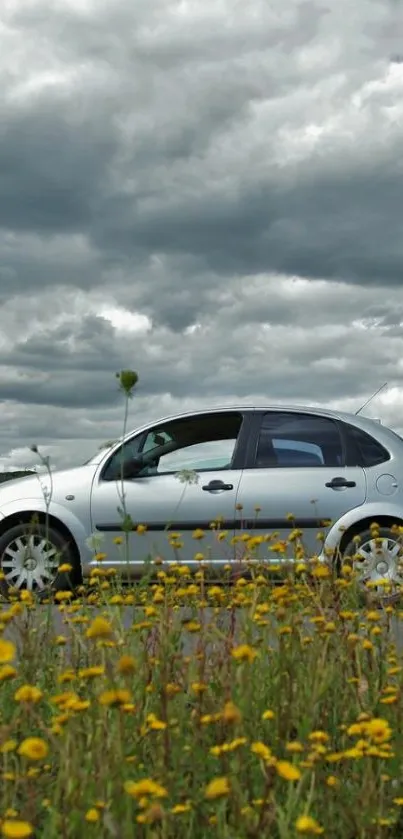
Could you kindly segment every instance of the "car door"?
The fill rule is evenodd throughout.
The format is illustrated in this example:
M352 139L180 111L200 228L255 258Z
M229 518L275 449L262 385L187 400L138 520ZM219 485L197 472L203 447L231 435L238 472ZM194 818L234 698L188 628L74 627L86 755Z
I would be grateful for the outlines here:
M307 554L312 555L320 552L319 531L327 531L322 522L335 522L349 510L364 503L366 496L366 477L362 466L346 466L346 446L342 424L331 418L319 414L283 410L256 414L255 426L251 433L246 465L242 475L238 496L238 505L242 507L243 527L264 534L278 533L277 541L287 539L294 526L301 530ZM265 557L278 562L279 555L272 551L264 545ZM292 556L293 547L289 545L288 556Z
M117 543L121 536L122 515L118 513L118 507L122 508L121 496L124 492L124 509L138 529L131 531L129 538L129 556L131 571L138 573L144 569L144 561L157 558L165 562L182 561L194 568L200 561L200 554L208 561L222 566L234 557L235 509L249 427L252 421L252 414L230 411L224 411L178 418L152 427L129 441L126 447L114 452L109 461L94 480L91 502L92 530L102 534L103 540L102 552L106 554L105 564L127 565L128 561L123 547ZM111 479L119 465L125 463L125 472L130 471L130 459L139 457L148 458L147 464L134 478ZM221 519L216 528L211 528L211 523Z

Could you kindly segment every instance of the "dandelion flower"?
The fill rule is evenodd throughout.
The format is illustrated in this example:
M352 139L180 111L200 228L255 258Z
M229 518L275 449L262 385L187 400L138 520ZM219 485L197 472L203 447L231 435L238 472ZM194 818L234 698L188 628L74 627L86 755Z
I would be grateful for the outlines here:
M298 781L301 777L301 773L297 766L287 761L278 761L276 764L276 770L279 776L284 779L288 781Z
M99 665L80 669L78 673L79 678L85 679L89 679L104 675L105 669L103 665Z
M29 822L18 820L13 820L5 819L1 824L1 835L7 839L25 839L33 834L33 827Z
M14 739L10 739L5 741L0 745L0 753L3 754L9 753L14 751L17 747L17 743Z
M126 781L124 785L124 789L127 794L136 799L140 799L146 797L159 799L167 797L168 793L166 789L154 780L145 778L137 782L133 781Z
M268 746L263 743L258 741L251 744L251 752L264 761L268 762L272 759L272 754L271 750Z
M123 655L120 659L117 664L117 669L120 674L127 675L134 673L136 668L136 661L132 656L128 655Z
M224 797L228 796L230 792L230 786L228 778L224 777L218 777L209 782L209 783L205 789L205 798L209 800L213 800Z
M86 812L85 819L86 821L90 823L95 823L99 821L100 815L97 809L95 808L91 808Z
M49 749L47 743L42 738L34 737L30 737L23 740L18 749L18 754L31 760L43 760L48 754Z
M382 718L374 718L365 723L365 732L373 742L379 744L387 742L392 737L392 731L388 722L388 721Z
M227 723L240 723L242 719L242 715L240 711L236 705L232 701L228 701L225 705L222 714L222 720Z
M104 692L100 694L99 699L100 704L106 707L115 707L123 705L130 703L131 695L129 691L125 689L118 689L114 690L112 689Z
M22 686L18 689L14 695L15 701L19 702L30 703L34 704L40 701L43 695L41 690L35 686L29 685L27 684Z
M295 827L297 832L310 835L318 835L323 834L324 830L315 819L310 816L306 815L302 815L296 820Z
M0 638L0 664L7 664L13 661L16 655L16 648L14 644L10 641Z
M8 664L4 664L0 666L0 682L9 679L13 678L17 675L17 671L12 665Z
M177 815L185 813L190 811L191 809L191 804L188 802L185 803L177 804L172 807L170 812L174 815Z
M246 661L252 663L258 654L256 650L251 646L246 644L242 644L234 648L231 652L232 657L237 661L242 662Z
M92 639L100 639L109 638L113 632L111 624L109 621L101 616L97 616L92 622L86 632L86 637Z

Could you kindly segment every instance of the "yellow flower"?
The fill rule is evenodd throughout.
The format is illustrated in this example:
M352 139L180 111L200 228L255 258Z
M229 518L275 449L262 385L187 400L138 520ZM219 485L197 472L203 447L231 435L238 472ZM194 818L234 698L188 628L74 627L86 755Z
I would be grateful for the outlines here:
M0 666L0 682L8 679L13 678L17 675L17 671L12 665L8 664L3 664L5 665Z
M122 595L118 595L116 594L111 597L109 601L110 605L122 605L124 601L124 599Z
M71 591L57 591L55 595L55 600L58 602L63 603L63 601L69 601L72 597L73 595Z
M306 815L301 815L297 820L295 824L296 831L300 833L314 835L318 835L323 834L324 830L318 823L315 819L310 816Z
M200 631L201 627L201 623L197 621L187 621L183 626L183 628L187 631L191 633L196 633Z
M191 805L189 801L185 803L175 805L171 808L170 812L175 815L178 814L182 814L190 811L191 809Z
M9 739L0 745L0 753L4 754L9 753L13 751L17 748L17 743L14 739Z
M229 723L240 723L242 719L242 715L240 711L237 707L232 701L228 701L225 705L222 714L222 721Z
M224 797L228 796L230 792L230 786L228 778L224 777L218 777L209 782L205 789L205 798L209 800L213 800Z
M95 823L99 821L100 815L97 809L95 808L91 808L86 812L85 819L86 821L90 823Z
M27 685L22 686L18 689L14 695L14 699L18 702L33 703L37 703L42 697L42 691L35 686Z
M97 616L92 622L90 626L86 632L86 637L91 639L108 638L110 637L113 631L112 627L109 621L101 616Z
M101 665L97 665L99 666L94 666L86 668L80 669L78 673L79 678L88 679L103 675L106 669Z
M59 566L58 571L60 573L68 573L72 571L72 565L68 563L63 563Z
M274 719L275 715L274 711L273 711L269 709L262 713L262 720L267 721L265 720L270 720Z
M112 689L102 692L98 698L100 704L106 707L115 707L130 703L131 695L129 691L125 689L118 689L114 690Z
M398 797L393 799L393 803L398 806L403 806L403 799L402 797Z
M165 730L167 727L167 723L159 719L152 713L147 716L146 721L147 725L149 729L157 731L161 730Z
M208 690L208 685L204 683L198 682L193 682L192 684L191 682L191 687L194 692L200 694Z
M199 528L198 528L194 530L192 534L192 538L196 540L200 540L204 538L205 534L203 530Z
M293 764L287 761L278 761L276 764L276 770L279 776L284 779L290 781L298 781L301 777L301 773L299 769Z
M159 784L151 779L143 779L137 782L133 781L126 781L124 785L124 789L127 794L136 799L139 799L144 797L155 798L163 798L168 796L167 790Z
M258 741L251 744L251 752L264 761L268 762L272 759L272 754L271 749L262 742Z
M13 661L16 655L16 648L14 644L10 641L0 638L0 664L7 664Z
M365 723L365 732L373 742L379 744L387 742L392 737L392 731L387 720L380 718L374 718Z
M330 788L339 786L340 782L338 778L334 775L330 775L326 780L326 782L327 786L332 787Z
M147 526L142 524L138 524L136 528L136 532L139 534L144 534L147 530Z
M33 827L29 822L18 820L12 820L6 819L1 822L1 835L7 839L25 839L33 834Z
M368 611L365 616L368 621L371 622L379 622L380 620L380 613L374 610L370 611Z
M34 737L30 737L23 740L18 749L18 754L31 760L43 760L48 754L49 749L47 743L42 738Z
M242 644L234 648L231 652L232 657L237 661L247 661L250 663L252 663L258 654L256 650L251 646L246 644Z
M120 674L128 675L134 673L136 668L136 661L132 656L128 655L123 655L120 659L117 664L117 669Z
M318 579L325 579L330 577L331 576L331 572L327 565L317 565L316 567L312 569L312 576L313 576Z
M290 753L299 753L303 752L304 748L302 744L298 741L292 741L288 743L287 743L285 747L286 751Z
M311 732L308 739L312 742L319 743L325 743L329 741L329 735L325 732L320 730L316 730L316 731Z

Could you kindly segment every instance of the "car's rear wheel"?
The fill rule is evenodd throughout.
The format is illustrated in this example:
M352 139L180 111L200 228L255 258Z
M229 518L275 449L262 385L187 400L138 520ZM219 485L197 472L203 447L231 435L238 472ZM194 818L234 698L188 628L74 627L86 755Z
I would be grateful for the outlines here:
M77 561L73 551L63 535L57 530L42 523L33 524L23 523L12 527L0 537L0 589L7 597L11 590L17 591L26 590L44 594L52 590L72 590L77 577ZM70 565L72 570L59 572L59 568L66 564Z
M398 599L403 595L403 544L398 534L394 533L391 527L383 526L376 531L376 535L368 529L354 536L343 551L343 558L349 559L356 574L356 580L360 589L378 600L384 601ZM389 585L384 585L385 580Z

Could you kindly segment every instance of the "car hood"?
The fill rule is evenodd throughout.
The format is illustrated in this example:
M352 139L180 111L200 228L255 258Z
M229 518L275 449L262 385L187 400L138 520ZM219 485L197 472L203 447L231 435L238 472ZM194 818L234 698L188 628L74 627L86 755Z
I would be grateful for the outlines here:
M43 499L45 493L51 493L51 500L58 501L70 493L74 494L85 489L86 485L91 485L96 466L92 464L68 469L54 471L50 476L47 472L9 480L0 484L0 510L2 505L18 499L31 499L38 498Z

